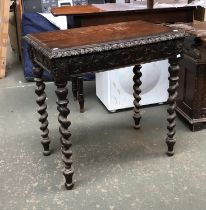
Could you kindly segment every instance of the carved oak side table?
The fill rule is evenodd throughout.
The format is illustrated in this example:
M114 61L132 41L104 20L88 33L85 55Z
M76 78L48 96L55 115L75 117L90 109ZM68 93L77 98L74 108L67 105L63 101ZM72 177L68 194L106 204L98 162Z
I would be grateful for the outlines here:
M37 103L39 107L38 111L41 116L39 120L41 122L42 138L42 142L44 149L44 155L50 155L49 145L50 141L48 135L47 106L45 101L46 95L44 91L45 85L41 77L43 70L50 70L57 88L56 92L57 98L57 108L59 112L58 118L60 125L59 131L61 136L60 140L62 147L63 161L65 165L64 174L66 180L65 185L67 189L71 189L74 185L72 179L74 171L72 165L71 134L69 130L70 122L68 119L69 111L67 106L69 101L67 100L68 90L66 87L68 78L72 76L78 76L84 73L91 72L105 71L131 65L135 65L133 72L134 72L134 117L135 124L134 128L140 128L140 121L141 117L139 108L141 79L141 64L158 60L169 58L170 67L169 68L169 101L168 116L167 120L169 124L167 127L168 131L166 141L168 148L167 154L171 157L174 153L175 135L175 121L176 115L175 111L178 83L179 60L178 56L182 51L183 42L185 34L182 32L174 31L170 28L142 21L132 21L105 25L101 26L95 26L72 29L63 31L59 31L28 35L25 38L30 47L30 55L33 61L35 67L33 70L36 77L36 85Z

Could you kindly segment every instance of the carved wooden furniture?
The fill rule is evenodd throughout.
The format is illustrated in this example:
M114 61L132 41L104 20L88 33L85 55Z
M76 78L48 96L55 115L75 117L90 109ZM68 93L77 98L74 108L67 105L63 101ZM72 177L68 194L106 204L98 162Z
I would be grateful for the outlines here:
M67 15L68 17L72 16L74 19L74 23L73 27L90 26L106 24L126 21L143 20L155 23L162 23L169 22L167 23L182 22L193 22L193 7L164 8L156 8L152 9L142 8L138 8L135 3L132 7L132 4L121 4L115 3L117 4L105 4L107 5L101 4L97 5L77 6L69 7L53 8L51 12L55 16Z
M65 185L67 189L71 189L73 185L72 177L74 172L72 165L71 134L69 130L70 122L67 118L70 112L67 106L69 102L67 99L68 89L66 88L68 77L80 75L84 73L91 72L105 71L131 65L136 65L134 68L134 118L135 124L134 128L140 128L140 120L141 116L139 110L141 75L140 70L141 64L158 60L169 58L170 65L169 70L170 75L169 80L169 101L168 116L167 120L169 124L167 127L168 131L166 141L168 148L167 154L171 157L174 153L175 135L175 120L176 116L175 111L178 82L179 60L177 55L182 52L183 41L185 34L182 32L174 31L170 28L141 21L134 21L106 25L102 26L96 26L72 29L64 31L59 31L29 35L25 37L30 47L30 55L33 61L35 67L33 70L36 77L36 89L38 109L40 116L42 135L42 142L44 149L44 155L50 155L49 145L50 143L47 116L46 93L44 92L45 86L44 82L41 77L44 70L50 70L57 88L56 92L57 98L57 108L59 112L58 119L60 123L59 131L61 136L60 141L62 145L63 161L65 165L64 174L66 180Z
M189 123L189 126L192 131L197 131L206 128L206 69L206 43L201 41L201 40L197 38L192 40L188 40L185 44L184 57L180 64L181 68L180 75L180 85L179 92L180 92L177 103L177 107L176 109L181 116Z

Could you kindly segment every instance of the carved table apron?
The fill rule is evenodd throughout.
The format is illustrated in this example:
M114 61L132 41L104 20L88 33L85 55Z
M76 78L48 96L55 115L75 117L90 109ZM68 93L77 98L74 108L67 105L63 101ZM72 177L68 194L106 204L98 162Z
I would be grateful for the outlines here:
M48 115L46 110L47 106L45 101L46 95L44 91L45 85L41 77L44 70L50 70L57 88L56 92L57 98L57 107L59 114L58 118L60 125L59 131L61 136L60 140L62 145L63 161L65 165L64 174L66 180L65 185L67 189L71 189L73 185L72 177L74 172L72 167L71 134L69 130L70 122L67 118L70 112L67 106L69 101L67 100L68 90L66 87L68 79L72 76L77 76L89 72L105 71L131 65L135 65L133 70L134 74L134 117L135 124L134 128L140 128L140 121L141 117L139 109L140 93L141 64L169 58L170 67L169 68L169 101L168 116L167 120L169 124L167 127L168 131L166 141L168 148L167 154L171 157L174 153L173 149L175 142L175 121L176 115L175 111L178 83L179 59L177 55L182 54L182 47L185 34L182 32L174 31L165 27L141 21L133 21L133 22L110 24L102 26L95 26L78 29L71 29L66 31L62 31L43 33L39 35L28 35L24 38L28 43L30 48L29 52L35 66L33 70L36 78L36 85L37 103L39 107L38 111L41 116L39 120L41 122L42 138L42 142L44 149L44 155L50 155L49 145L50 143L47 117ZM72 40L74 33L79 34L79 41L77 44L75 39L66 44L61 43L57 38L61 36L65 39L68 35ZM82 35L85 38L91 37L92 33L96 34L93 40L81 40ZM99 36L95 30L101 33L108 36ZM111 39L111 34L115 37L113 41L109 41ZM47 39L50 39L50 43ZM64 40L65 43L68 41Z

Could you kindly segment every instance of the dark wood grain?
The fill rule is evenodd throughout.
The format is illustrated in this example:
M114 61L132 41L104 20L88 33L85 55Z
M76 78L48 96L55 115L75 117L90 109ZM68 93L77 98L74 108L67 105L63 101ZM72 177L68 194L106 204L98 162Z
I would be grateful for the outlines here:
M40 115L39 121L41 124L40 129L42 132L42 138L41 142L43 146L44 149L43 154L46 156L50 155L50 151L49 147L50 143L49 134L48 124L49 124L47 119L48 117L47 109L46 98L47 97L45 91L45 84L42 78L43 73L43 69L36 65L34 65L33 70L33 72L35 79L34 79L36 83L36 88L35 92L37 96L36 102L38 105L39 106L37 111Z
M72 77L72 90L74 101L78 100L77 99L78 90L77 89L77 77Z
M155 23L163 23L168 22L166 23L183 22L193 22L193 7L189 7L167 8L157 8L153 9L143 8L137 8L137 6L132 9L132 7L129 8L128 3L124 6L117 4L110 4L111 8L104 9L105 5L102 5L102 9L100 9L101 4L96 7L91 5L87 6L69 7L53 8L52 11L53 15L58 16L65 15L68 17L72 16L74 19L74 23L73 27L91 26L98 25L128 21L143 20Z
M130 39L147 36L157 35L161 33L171 32L173 29L159 25L154 25L154 24L142 21L133 21L131 22L126 22L118 23L114 25L112 24L81 28L78 28L67 30L33 34L31 39L38 40L38 44L50 50L57 49L70 48L74 47L76 48L80 46L94 45L98 44L105 43L122 40Z
M194 41L189 40L185 42L184 59L180 63L181 70L179 75L180 79L179 95L177 101L177 107L176 109L180 115L186 122L189 127L192 131L198 131L206 128L206 69L206 43L199 40L199 39Z
M141 99L140 95L141 91L140 87L142 83L140 79L142 75L141 71L139 70L143 67L140 65L136 65L133 69L134 76L133 79L134 84L133 86L134 94L133 92L134 100L134 114L133 118L135 123L134 127L135 129L139 129L140 127L140 121L141 117L140 110L140 103L139 103Z
M170 63L169 70L170 75L169 78L169 90L168 88L169 98L168 100L169 106L167 110L167 111L169 115L167 119L167 120L169 124L167 127L168 131L166 141L168 147L168 151L167 152L168 156L173 156L174 154L174 146L176 142L175 136L176 130L175 131L176 123L176 114L175 110L176 106L176 101L178 93L177 91L179 84L178 82L179 80L178 74L180 69L176 56L174 56L169 59L169 65Z
M69 15L75 15L88 14L92 14L90 13L94 14L102 12L104 12L104 10L102 10L92 5L76 5L78 6L73 6L71 7L65 6L53 8L52 7L51 12L54 16Z
M59 112L58 120L60 124L59 131L61 135L60 140L62 147L62 152L63 156L62 158L65 165L64 171L63 172L63 176L64 174L66 180L65 185L66 189L72 189L74 184L72 179L74 171L72 167L72 152L71 148L72 144L70 137L71 137L71 134L69 130L69 127L71 123L68 119L68 114L69 116L70 111L67 106L69 102L67 98L68 93L68 89L66 88L67 82L68 81L62 81L60 82L55 82L56 87L57 85L57 90L55 91L58 99L57 100L57 109Z
M131 12L138 11L140 12L151 11L153 10L157 12L162 10L163 11L168 11L184 9L192 8L193 7L188 7L168 8L153 8L153 2L150 0L148 4L149 9L147 6L143 7L138 6L138 4L123 4L113 3L109 4L87 5L81 5L70 7L66 6L53 8L51 9L51 13L55 16L69 15L80 16L92 15L109 14L114 14Z
M83 77L81 76L80 75L77 79L77 87L78 91L77 92L77 96L80 107L80 113L84 113L84 94L83 81Z
M147 0L147 7L148 9L152 9L154 6L154 0Z

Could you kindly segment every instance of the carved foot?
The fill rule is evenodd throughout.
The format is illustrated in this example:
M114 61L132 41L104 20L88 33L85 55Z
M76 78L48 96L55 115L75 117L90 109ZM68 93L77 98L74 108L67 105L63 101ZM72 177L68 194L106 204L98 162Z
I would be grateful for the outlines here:
M45 88L45 84L42 79L43 69L37 66L36 65L33 69L33 73L35 77L36 87L35 92L37 96L36 102L39 106L38 110L37 110L40 115L40 116L39 120L41 124L40 129L42 132L42 138L41 142L44 148L43 155L47 156L51 153L49 148L50 142L49 136L48 122L47 117L48 119L48 114L46 110L47 110L46 97Z
M83 81L83 77L78 77L77 80L78 97L78 101L80 106L80 113L84 113L84 96Z
M63 156L62 158L65 165L65 167L63 173L64 176L66 181L65 184L66 189L72 189L74 184L72 179L74 171L72 165L72 151L71 149L72 143L70 138L71 134L69 130L68 129L71 123L70 122L67 118L70 112L70 111L67 107L67 106L69 102L67 99L68 91L67 87L66 89L67 82L55 82L55 83L57 87L56 94L58 99L57 100L57 108L59 112L58 120L60 124L59 131L61 135L60 140L62 147L62 152Z
M177 91L179 85L178 82L179 79L178 74L179 70L178 59L175 57L173 57L169 59L170 66L169 69L170 76L169 77L169 90L168 88L169 98L168 100L169 106L167 110L167 111L169 115L167 119L167 120L169 124L167 127L168 131L166 141L166 143L168 147L167 155L169 156L173 156L174 154L174 146L176 142L175 136L176 130L175 131L176 123L176 114L175 110L176 106L176 100L178 92Z
M77 77L72 77L71 81L72 79L72 90L74 101L78 100L77 99Z
M133 70L134 74L133 80L134 82L134 87L133 85L134 92L133 97L134 95L134 114L133 118L135 123L134 127L135 129L139 129L141 127L140 124L141 115L140 112L140 106L139 102L141 99L140 95L139 95L141 92L140 86L142 83L140 80L140 79L142 75L141 70L140 72L141 66L142 65L136 65Z

